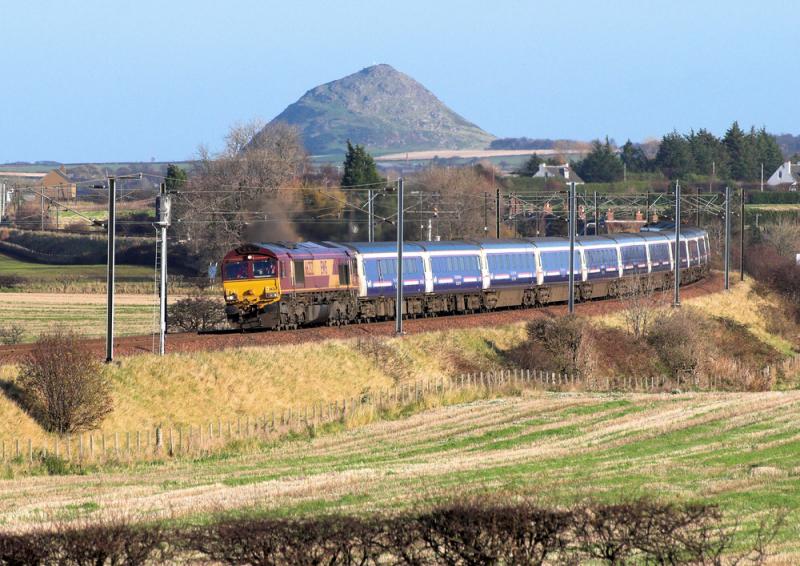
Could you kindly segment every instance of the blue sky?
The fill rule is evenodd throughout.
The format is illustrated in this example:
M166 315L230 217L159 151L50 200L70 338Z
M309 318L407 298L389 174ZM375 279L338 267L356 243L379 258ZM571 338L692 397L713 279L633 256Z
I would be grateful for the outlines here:
M49 159L67 162L191 159L200 143L217 149L229 124L254 118L271 119L310 88L379 62L389 64L419 80L450 107L495 135L587 139L608 135L620 141L658 136L668 131L705 127L719 134L736 118L744 125L766 126L770 131L800 134L797 4L789 1L513 1L330 1L80 0L0 0L0 162Z

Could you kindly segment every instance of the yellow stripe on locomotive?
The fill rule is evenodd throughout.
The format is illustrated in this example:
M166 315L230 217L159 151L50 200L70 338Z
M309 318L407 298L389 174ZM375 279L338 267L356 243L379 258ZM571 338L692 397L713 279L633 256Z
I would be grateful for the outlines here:
M250 307L260 308L279 301L281 297L280 283L277 274L277 263L274 258L255 258L249 257L240 261L228 261L223 264L223 287L226 304L246 310Z

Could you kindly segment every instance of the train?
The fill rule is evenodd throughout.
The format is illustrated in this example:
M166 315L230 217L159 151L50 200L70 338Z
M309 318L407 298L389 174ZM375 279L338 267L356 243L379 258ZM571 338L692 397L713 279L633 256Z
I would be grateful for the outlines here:
M233 329L294 329L308 325L340 325L394 318L398 276L398 250L395 242L340 243L326 241L302 242L246 243L226 253L221 266L227 321ZM410 318L482 312L515 307L535 307L568 300L569 260L569 239L561 237L404 242L402 272L403 298L402 313ZM664 289L674 285L676 248L674 232L646 231L576 238L573 255L575 299L581 301L625 296L645 281L650 289ZM710 249L707 231L687 226L681 230L680 279L684 285L705 277L709 271Z

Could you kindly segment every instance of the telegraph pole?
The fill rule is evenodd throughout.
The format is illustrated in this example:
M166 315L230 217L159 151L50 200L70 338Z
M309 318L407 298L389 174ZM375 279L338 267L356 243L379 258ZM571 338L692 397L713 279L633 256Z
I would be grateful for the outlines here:
M109 186L107 232L107 325L106 348L106 363L113 362L114 311L115 260L115 233L116 211L116 177L109 177Z
M699 228L700 226L700 190L698 187L696 190L696 222L695 226Z
M681 192L679 182L676 180L675 193L675 241L674 274L674 292L673 307L680 307L680 273L682 249L680 239L681 229L680 231L681 213Z
M484 192L484 211L483 209L484 215L484 237L488 237L488 192Z
M171 220L171 198L166 191L166 183L161 183L160 188L160 193L158 198L156 207L158 212L157 225L160 232L160 272L159 295L160 300L159 321L160 332L159 341L159 354L163 356L166 348L165 339L167 328L167 230Z
M500 190L498 187L496 190L496 238L499 239L500 237Z
M574 313L575 291L574 285L575 281L574 264L575 240L577 211L576 186L575 182L570 182L569 201L569 271L568 286L569 284L568 308L569 315Z
M744 273L745 249L745 204L746 198L744 186L741 189L740 216L740 281L744 281L745 276Z
M396 311L395 315L396 327L395 331L397 335L403 335L403 322L402 318L403 310L403 244L404 239L403 228L403 209L404 205L403 201L404 181L401 176L397 182L398 191L397 204L397 263L396 306Z
M729 291L730 285L729 279L730 259L730 229L731 225L730 220L730 190L727 185L725 188L725 231L724 254L725 252L724 261L724 288Z
M5 183L0 183L0 223L5 220L6 212L6 199L7 191Z
M368 242L374 242L374 196L373 189L369 188L368 191Z
M599 235L599 216L598 199L598 195L597 191L594 191L594 211L595 231L595 235Z
M115 269L115 237L116 215L116 183L118 180L133 179L141 179L141 174L133 175L114 177L109 177L109 187L108 219L106 224L107 230L108 249L107 254L107 324L106 347L106 363L113 362L114 314Z

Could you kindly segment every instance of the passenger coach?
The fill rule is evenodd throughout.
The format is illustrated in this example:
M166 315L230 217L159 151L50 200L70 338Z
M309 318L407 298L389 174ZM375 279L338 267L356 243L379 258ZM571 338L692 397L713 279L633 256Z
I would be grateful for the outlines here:
M237 327L292 328L308 324L343 324L393 317L398 282L396 245L391 242L359 243L306 242L294 243L249 243L229 252L223 260L223 283L228 321ZM403 312L411 317L484 311L510 307L529 307L568 300L569 242L565 237L505 240L472 240L441 242L406 242L403 249ZM663 231L577 238L573 259L577 300L622 296L630 291L639 280L646 279L652 288L667 288L674 283L676 252L674 235ZM709 269L709 241L706 231L685 227L680 238L682 283L690 283L704 276Z

